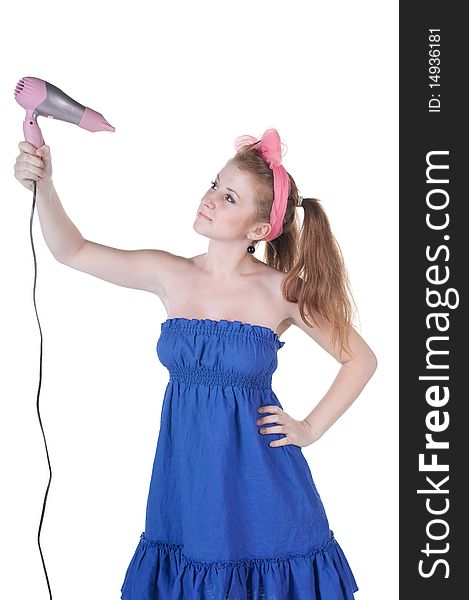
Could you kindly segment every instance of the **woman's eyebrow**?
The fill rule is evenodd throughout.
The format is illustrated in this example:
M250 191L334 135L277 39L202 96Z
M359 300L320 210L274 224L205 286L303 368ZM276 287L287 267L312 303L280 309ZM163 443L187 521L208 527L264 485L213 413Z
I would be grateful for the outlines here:
M227 188L228 190L233 192L234 193L239 197L237 198L240 198L239 194L234 190L230 188ZM219 180L220 180L219 174L218 173L216 178Z

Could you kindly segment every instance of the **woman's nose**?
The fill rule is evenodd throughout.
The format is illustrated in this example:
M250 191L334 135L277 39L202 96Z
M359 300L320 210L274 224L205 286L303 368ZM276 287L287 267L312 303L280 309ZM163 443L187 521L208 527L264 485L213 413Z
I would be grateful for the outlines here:
M203 200L203 205L208 209L212 210L214 209L216 204L213 199L205 198Z

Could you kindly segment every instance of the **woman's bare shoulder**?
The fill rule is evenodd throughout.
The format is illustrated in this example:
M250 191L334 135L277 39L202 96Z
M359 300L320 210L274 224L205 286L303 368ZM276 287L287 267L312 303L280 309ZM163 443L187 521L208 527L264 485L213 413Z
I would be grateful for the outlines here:
M283 294L283 284L287 274L264 263L260 268L261 278L265 286L271 300L271 311L275 306L275 312L277 315L279 324L277 328L279 335L288 329L291 324L294 324L294 316L297 311L297 303L288 301Z

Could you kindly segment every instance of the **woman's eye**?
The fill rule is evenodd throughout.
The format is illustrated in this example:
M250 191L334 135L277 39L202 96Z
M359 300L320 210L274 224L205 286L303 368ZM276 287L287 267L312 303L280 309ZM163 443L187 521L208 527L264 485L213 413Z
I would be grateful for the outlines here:
M233 197L229 194L224 195L231 199L232 202L229 203L235 203L235 201ZM216 181L211 181L211 189L213 189L213 186L217 186Z

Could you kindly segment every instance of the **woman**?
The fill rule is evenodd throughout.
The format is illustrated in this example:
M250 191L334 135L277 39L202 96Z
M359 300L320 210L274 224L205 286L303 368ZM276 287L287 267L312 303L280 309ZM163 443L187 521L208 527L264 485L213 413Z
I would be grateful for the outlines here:
M37 207L45 240L54 257L63 264L123 286L146 290L158 295L168 312L157 345L158 357L167 368L170 376L164 395L160 427L147 504L145 528L130 561L121 590L123 600L352 600L357 584L343 552L330 529L321 499L301 449L319 439L356 399L377 367L376 357L351 324L352 297L341 253L319 200L300 197L295 182L282 166L282 145L277 130L268 129L260 140L244 135L235 140L236 155L225 164L200 202L193 229L209 239L208 252L188 259L159 250L120 250L85 240L64 211L53 185L50 151L47 146L37 149L22 141L14 175L28 189L37 183ZM270 384L277 365L277 352L285 343L278 338L292 323L303 330L342 365L328 392L304 420L296 420L284 411ZM254 258L255 243L266 241L265 263ZM305 209L302 229L298 224L298 209Z

